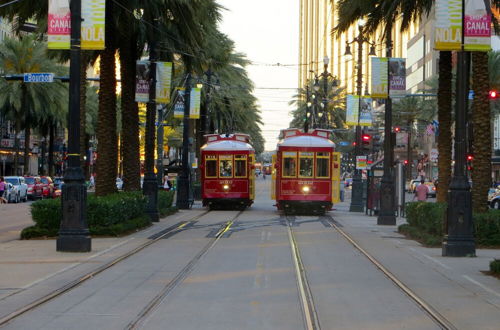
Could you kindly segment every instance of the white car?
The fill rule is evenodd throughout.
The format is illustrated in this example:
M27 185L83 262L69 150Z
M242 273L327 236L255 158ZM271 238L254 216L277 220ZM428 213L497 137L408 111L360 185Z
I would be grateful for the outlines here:
M12 200L13 201L17 203L21 201L27 201L28 199L28 192L27 194L28 187L25 181L24 177L16 176L6 176L4 179L6 182L12 184L13 187L9 197L10 197L9 202Z
M123 180L120 178L116 178L116 185L118 190L122 190L123 186Z

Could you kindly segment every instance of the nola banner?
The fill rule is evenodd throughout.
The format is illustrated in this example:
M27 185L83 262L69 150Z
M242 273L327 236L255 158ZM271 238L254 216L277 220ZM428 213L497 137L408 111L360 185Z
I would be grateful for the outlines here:
M491 48L491 8L489 0L436 0L435 49L445 51L458 50L462 50L462 42L466 51L489 51ZM462 15L463 5L465 5L464 11L465 15Z
M371 57L371 67L372 71L371 78L371 96L374 98L388 98L388 58L384 57Z
M141 102L145 103L149 102L149 92L150 86L149 82L150 72L150 61L136 61L136 81L135 102Z
M101 50L105 48L104 42L105 40L105 0L82 0L82 5L81 9L82 13L81 34L81 48L88 50ZM48 49L70 49L71 15L69 4L69 0L49 0L48 17Z
M172 62L156 62L156 103L170 103L170 95L172 72Z
M388 71L389 78L389 95L392 97L401 97L406 95L406 69L405 65L406 63L405 58L389 58L389 73Z

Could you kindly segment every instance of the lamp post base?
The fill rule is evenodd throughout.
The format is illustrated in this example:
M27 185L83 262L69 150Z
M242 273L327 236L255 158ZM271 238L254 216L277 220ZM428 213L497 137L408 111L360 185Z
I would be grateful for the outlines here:
M394 186L392 180L383 177L382 179L380 192L381 194L380 207L380 211L379 215L377 219L377 225L396 225L396 218L394 208Z
M353 178L352 189L352 194L350 207L349 211L352 212L364 212L363 197L363 186L360 175L359 174L355 174Z
M474 257L476 256L474 239L471 237L449 237L447 234L444 238L442 245L442 256L455 257Z
M70 234L72 233L66 233L60 232L56 244L56 250L60 252L91 252L91 239L88 232L76 233Z
M147 197L146 213L150 218L151 222L159 222L158 201L158 184L155 173L146 173L144 178L143 185L143 195Z
M182 175L179 177L178 184L177 205L178 209L189 209L190 207L189 194L189 186L190 184L189 179Z

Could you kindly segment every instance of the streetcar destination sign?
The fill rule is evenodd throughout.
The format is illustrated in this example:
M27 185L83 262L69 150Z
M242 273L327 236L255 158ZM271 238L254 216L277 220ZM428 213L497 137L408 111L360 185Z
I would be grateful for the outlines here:
M24 82L29 83L39 83L43 82L48 83L52 83L54 79L54 74L52 73L25 73L24 76Z

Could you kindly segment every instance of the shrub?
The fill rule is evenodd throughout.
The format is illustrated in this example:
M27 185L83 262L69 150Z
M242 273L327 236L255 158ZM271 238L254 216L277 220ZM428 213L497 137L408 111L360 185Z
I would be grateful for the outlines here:
M158 206L159 212L161 217L163 217L176 212L177 208L176 207L172 207L175 192L171 190L170 191L160 190L158 193Z
M499 274L500 276L500 259L496 259L490 262L490 271L495 274Z
M474 214L474 227L476 244L483 246L500 246L500 210L489 209L488 212L479 214Z

